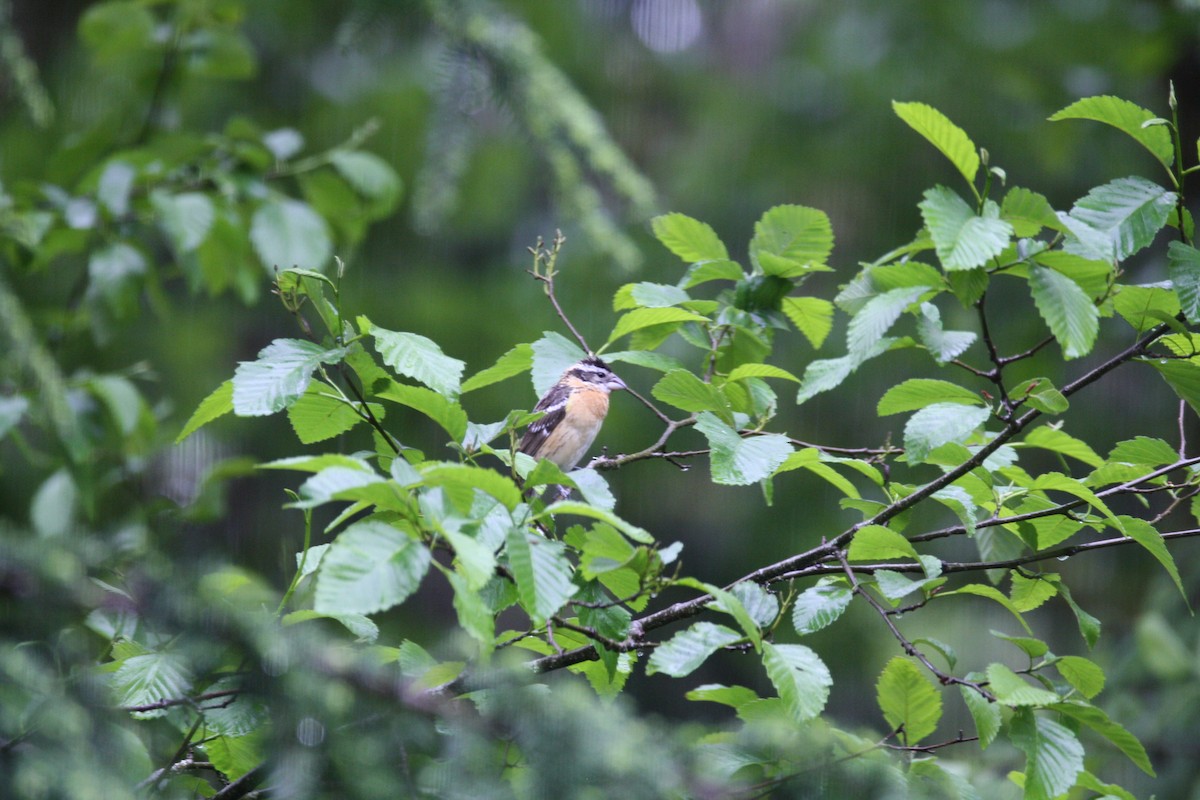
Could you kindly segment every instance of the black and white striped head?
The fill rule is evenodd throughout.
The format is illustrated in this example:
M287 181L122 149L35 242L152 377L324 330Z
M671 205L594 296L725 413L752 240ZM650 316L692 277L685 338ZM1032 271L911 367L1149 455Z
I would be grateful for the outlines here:
M571 366L564 374L564 378L573 378L586 383L591 384L608 391L627 388L623 381L610 369L606 363L596 356L589 356Z

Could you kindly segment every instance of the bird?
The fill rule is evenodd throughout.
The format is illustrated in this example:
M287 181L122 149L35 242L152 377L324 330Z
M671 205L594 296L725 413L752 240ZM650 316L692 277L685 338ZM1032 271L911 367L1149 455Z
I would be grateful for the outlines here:
M588 356L565 370L557 381L538 402L533 412L544 412L543 416L529 425L518 446L518 451L539 459L547 459L566 472L574 468L594 441L608 412L610 391L627 388L624 382L597 356Z

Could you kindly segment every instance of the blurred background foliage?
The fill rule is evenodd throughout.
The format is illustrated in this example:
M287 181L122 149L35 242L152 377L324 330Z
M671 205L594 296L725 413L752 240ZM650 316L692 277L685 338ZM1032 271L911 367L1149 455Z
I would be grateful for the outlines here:
M815 276L809 291L829 298L858 265L910 240L920 224L916 203L925 187L954 180L947 163L892 115L892 99L929 102L967 130L1014 183L1038 190L1063 209L1096 184L1131 173L1157 177L1152 159L1111 130L1045 119L1078 97L1113 93L1164 114L1169 79L1179 95L1185 141L1200 133L1200 14L1189 0L988 0L981 2L606 0L463 0L320 2L313 0L180 0L161 3L0 0L0 250L1 422L24 418L13 397L41 392L43 403L0 444L0 613L8 643L0 672L27 684L51 663L65 680L63 740L81 748L106 736L82 710L101 702L78 671L100 645L78 622L89 609L147 608L167 594L127 597L87 580L178 589L234 565L265 592L284 589L304 530L298 514L283 511L283 477L251 472L252 463L302 452L285 419L221 421L177 447L170 443L197 402L274 337L299 335L294 322L272 298L264 254L297 251L331 269L334 254L347 264L343 305L389 328L423 333L476 372L514 345L558 328L551 308L527 273L529 244L561 227L568 237L558 289L569 314L593 342L612 326L611 293L628 280L677 281L679 268L649 234L650 216L674 209L710 223L735 251L744 249L756 217L776 203L821 207L833 220L837 273ZM1153 782L1122 761L1105 776L1140 793L1196 797L1200 644L1193 618L1144 556L1112 552L1061 565L1081 605L1103 619L1106 631L1092 655L1110 676L1107 710L1143 739L1160 774ZM778 492L770 509L755 490L716 487L667 463L639 463L612 476L621 514L667 541L682 540L688 571L718 585L845 527L834 493L815 482ZM811 640L836 675L829 712L848 727L881 725L868 687L896 646L863 610ZM847 446L878 446L895 430L873 412L883 388L906 376L873 371L782 416L781 425L802 440ZM1089 429L1072 430L1099 450L1136 433L1176 437L1176 404L1160 381L1132 366L1101 396L1079 397ZM452 617L446 598L432 593L384 620L387 637L453 653L442 632ZM1007 625L989 611L951 606L914 622L910 636L933 631L999 658L987 628ZM633 701L668 719L717 719L659 676L633 681ZM656 420L619 397L601 441L611 454L646 446ZM509 381L468 398L472 419L493 420L536 401L528 384ZM1043 336L1028 299L996 298L1012 305L993 333L1007 351L1022 350ZM153 191L211 196L222 216L204 249L188 248L189 211ZM120 153L139 169L129 211L101 168ZM1072 620L1048 608L1037 615L1047 637L1085 651ZM269 203L281 210L274 245L238 233ZM429 450L443 445L419 416L394 413L387 422ZM3 214L31 205L55 216L52 239L20 245L40 219ZM696 680L759 681L730 657L705 667ZM779 363L797 374L815 354L800 337L790 337ZM1176 554L1187 587L1200 585L1196 543L1180 541ZM1137 282L1164 278L1163 253L1151 250L1133 268ZM323 697L324 713L354 718L351 699ZM289 217L288 198L307 202L325 221ZM120 768L95 753L82 762L100 774ZM626 381L645 390L653 379L630 366ZM365 444L361 430L335 443L347 452ZM1028 373L1067 382L1035 359ZM178 227L157 229L153 219L175 213ZM106 796L99 779L77 795ZM901 354L887 369L918 368ZM965 760L1012 758L995 750ZM135 256L111 248L138 240Z

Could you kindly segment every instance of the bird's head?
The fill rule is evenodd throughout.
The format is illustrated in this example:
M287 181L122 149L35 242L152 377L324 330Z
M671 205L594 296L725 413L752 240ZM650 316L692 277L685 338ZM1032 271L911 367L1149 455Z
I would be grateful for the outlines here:
M610 369L606 363L596 356L589 356L575 364L566 371L566 377L573 378L609 391L627 388L624 382Z

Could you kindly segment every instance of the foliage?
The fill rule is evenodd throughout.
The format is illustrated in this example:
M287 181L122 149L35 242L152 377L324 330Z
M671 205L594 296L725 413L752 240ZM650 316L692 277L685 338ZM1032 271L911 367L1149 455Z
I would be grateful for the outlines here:
M1103 182L1063 212L1038 192L1014 186L968 134L928 104L894 103L895 114L947 158L966 190L936 185L921 196L917 236L845 278L832 301L806 289L810 276L836 271L831 219L815 207L779 204L759 216L743 259L708 224L677 212L654 218L653 235L679 262L674 283L628 282L614 293L611 331L595 349L559 303L563 237L531 247L531 270L564 329L515 345L481 369L419 332L385 328L345 304L342 259L399 202L402 181L387 162L362 149L372 125L332 148L302 157L302 136L233 119L219 134L159 133L155 106L131 141L68 182L5 186L0 197L0 319L12 374L0 403L0 432L31 461L54 464L29 502L29 532L5 524L3 585L10 594L54 598L41 614L69 620L51 636L23 613L0 650L0 747L5 785L17 796L243 796L261 786L269 796L578 796L586 790L612 796L883 795L977 796L961 774L973 748L1010 747L1011 780L1027 798L1054 798L1074 789L1125 797L1099 767L1115 751L1149 776L1155 769L1142 743L1095 700L1110 681L1102 666L1044 633L1042 608L1058 601L1071 611L1087 649L1096 646L1102 623L1075 601L1057 561L1104 548L1145 549L1187 599L1169 542L1198 532L1174 526L1200 485L1188 445L1130 430L1103 456L1075 428L1077 396L1100 391L1115 372L1151 366L1191 409L1200 409L1200 361L1191 329L1200 301L1200 261L1183 195L1187 181L1173 96L1169 120L1116 97L1088 97L1052 118L1099 120L1128 135L1165 169L1166 186L1137 175ZM244 566L202 565L196 578L144 544L163 511L128 499L166 433L135 371L64 373L19 290L49 270L74 270L77 302L60 324L102 342L145 302L167 314L166 282L254 301L266 275L300 333L276 338L201 402L175 440L187 443L220 418L285 416L305 452L258 466L289 477L289 502L277 528L302 520L304 544L283 593ZM708 459L708 474L690 473L697 492L756 485L768 507L778 494L827 484L855 521L722 587L690 573L683 546L624 510L606 475ZM528 373L536 397L582 354L594 352L652 387L632 394L659 427L641 449L599 457L569 474L515 451L527 408L489 419L472 412L472 394ZM90 8L79 31L96 56L142 71L146 54L163 56L188 79L247 76L255 66L230 2L194 16L178 8L109 1ZM846 390L857 371L915 355L928 370L885 389L875 406L900 441L875 447L805 442L785 431L783 406ZM841 727L826 706L844 678L827 666L817 634L846 624L853 609L871 616L894 653L873 681L878 723L869 734ZM563 96L562 76L528 67L538 51L520 30L484 26L454 4L431 4L434 25L514 72L529 107ZM1003 661L911 633L911 620L948 605L1006 612ZM722 723L674 729L637 714L621 697L633 685L672 678L687 700L720 705ZM561 118L531 114L567 141L550 157L565 187L600 134L572 92ZM1014 291L1045 329L1041 342L1013 354L989 324ZM1170 282L1131 284L1126 262L1166 239ZM735 652L756 665L752 685L701 683L696 673ZM1020 370L1047 351L1084 362L1080 376L1061 385ZM844 317L844 344L800 370L781 354L797 332L813 349L825 346ZM404 614L428 614L433 603L454 619L426 642L398 633ZM1188 658L1167 626L1145 624L1138 635L1162 641L1164 675ZM347 453L339 444L354 430L370 432L371 448ZM1103 352L1105 327L1126 330L1131 344ZM949 710L970 717L974 730L950 734ZM237 461L212 469L212 481L246 470ZM946 329L966 311L972 329Z

